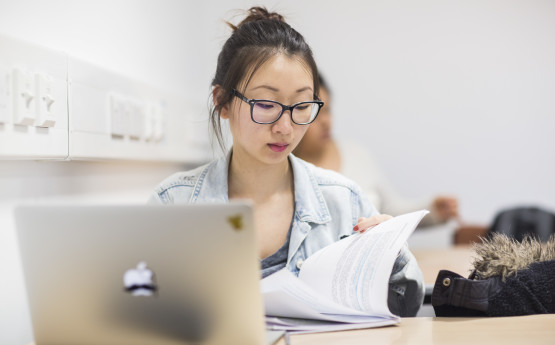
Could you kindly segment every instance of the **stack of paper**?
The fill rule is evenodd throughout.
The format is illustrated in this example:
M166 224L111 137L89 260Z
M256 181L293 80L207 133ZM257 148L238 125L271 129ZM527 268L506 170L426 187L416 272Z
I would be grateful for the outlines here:
M357 233L322 249L311 256L304 262L298 277L284 268L261 281L261 289L264 299L268 328L296 332L313 332L378 327L400 323L400 318L392 314L387 306L388 283L397 254L415 228L428 211L422 210L393 218L361 234Z

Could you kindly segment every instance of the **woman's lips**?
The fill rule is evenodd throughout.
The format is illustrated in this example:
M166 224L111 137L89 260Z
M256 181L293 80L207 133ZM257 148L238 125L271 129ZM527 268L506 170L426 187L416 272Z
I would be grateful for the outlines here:
M276 143L272 144L268 144L269 147L272 151L277 152L281 152L287 149L288 145L289 144L283 143Z

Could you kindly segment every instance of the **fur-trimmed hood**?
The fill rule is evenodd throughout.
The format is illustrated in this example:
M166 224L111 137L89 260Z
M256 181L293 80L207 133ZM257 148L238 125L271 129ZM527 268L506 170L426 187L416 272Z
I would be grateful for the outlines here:
M475 273L482 279L486 279L495 276L500 276L503 281L507 278L517 274L518 270L528 268L531 263L555 260L555 235L552 235L545 244L532 237L528 236L521 242L502 234L497 233L493 233L491 237L483 238L481 244L474 244L474 250L477 256L474 260L473 264L475 269Z

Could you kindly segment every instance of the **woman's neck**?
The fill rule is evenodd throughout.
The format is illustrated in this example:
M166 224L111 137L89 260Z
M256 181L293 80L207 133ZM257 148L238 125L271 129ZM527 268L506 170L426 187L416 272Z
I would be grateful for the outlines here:
M270 165L262 163L241 155L232 154L228 177L228 193L229 199L238 198L247 198L251 199L256 203L263 202L278 193L290 193L293 189L293 173L288 159L281 164L275 165Z

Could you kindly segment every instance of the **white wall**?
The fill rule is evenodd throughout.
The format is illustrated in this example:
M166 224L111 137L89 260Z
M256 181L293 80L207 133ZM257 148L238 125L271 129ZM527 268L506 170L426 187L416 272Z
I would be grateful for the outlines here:
M336 96L335 121L338 137L353 137L370 147L395 185L406 195L416 197L441 193L451 193L460 197L462 218L470 222L488 223L501 207L520 204L540 204L555 210L555 135L555 44L555 1L476 0L466 1L426 1L342 1L340 8L330 2L321 2L318 20L326 24L318 27L315 21L302 23L304 32L314 48L319 65L333 85Z
M354 138L370 148L401 193L414 197L430 196L437 193L452 193L460 198L462 215L467 221L487 223L499 208L512 204L533 203L555 208L555 160L553 156L555 119L555 2L549 0L391 1L288 1L264 1L283 13L311 44L320 67L333 87L335 98L335 131L338 137ZM235 9L246 8L256 2L233 0L192 1L167 0L63 1L0 0L0 32L48 46L161 87L178 89L200 109L205 108L217 53L229 33L222 19L234 19ZM142 202L158 181L180 166L108 162L0 162L0 306L0 344L25 344L32 338L15 244L11 210L21 200L50 198L100 202Z

